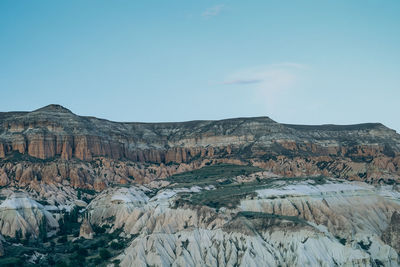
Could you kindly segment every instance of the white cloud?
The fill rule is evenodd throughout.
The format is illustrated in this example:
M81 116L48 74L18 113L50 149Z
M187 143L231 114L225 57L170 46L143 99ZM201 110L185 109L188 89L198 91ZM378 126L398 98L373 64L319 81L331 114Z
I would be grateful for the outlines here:
M254 85L255 89L262 93L270 93L285 90L294 86L298 82L299 78L299 71L303 70L307 68L307 66L302 64L296 63L286 62L284 63L267 65L265 66L250 68L238 71L228 76L221 84L228 85Z
M255 84L260 83L264 80L260 79L238 79L234 80L228 80L223 82L223 84L230 85L238 85Z
M307 84L307 73L308 67L302 64L289 62L267 65L240 70L229 75L220 84L230 87L234 86L236 90L243 88L239 94L242 94L243 101L253 104L250 105L258 106L266 114L272 116L283 107L285 107L285 113L293 107L288 103L296 102L296 98L301 98L302 92L305 88L304 85Z
M220 4L209 8L205 10L202 14L203 17L208 18L215 16L217 16L222 11L225 6L224 4Z

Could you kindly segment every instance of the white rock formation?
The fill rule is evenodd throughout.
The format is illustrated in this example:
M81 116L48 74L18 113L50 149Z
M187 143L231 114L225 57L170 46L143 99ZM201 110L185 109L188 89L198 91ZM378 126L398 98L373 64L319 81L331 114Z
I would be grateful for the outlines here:
M119 257L122 266L269 266L369 266L377 260L387 266L398 266L399 258L394 249L382 241L379 237L388 224L392 213L400 208L397 193L390 193L390 188L377 188L363 183L335 182L319 185L309 181L297 182L289 184L281 180L271 184L271 188L257 191L257 196L242 200L240 207L236 210L222 209L218 212L208 207L173 208L174 200L179 198L179 192L200 192L202 188L170 189L161 190L153 198L148 198L144 192L145 188L135 188L109 189L92 201L87 209L92 223L107 222L117 227L122 227L127 234L137 235L128 248ZM248 211L275 216L265 218L248 218L240 215L239 211ZM298 222L290 218L299 218Z
M39 231L39 227L44 221L48 230L53 230L59 227L57 220L40 204L30 198L25 194L19 193L15 193L1 203L0 208L0 233L6 236L15 237L17 231L21 231L22 236L25 236L28 232L38 237Z
M94 233L94 232L87 218L84 218L81 224L80 229L79 237L82 237L86 239L93 239Z
M95 198L87 207L88 214L90 222L101 225L112 222L115 228L121 228L126 222L126 218L132 213L142 209L149 199L143 191L135 187L128 188L112 188L104 191Z
M229 233L221 230L194 229L190 231L180 231L172 234L162 233L155 233L151 235L141 236L135 239L122 258L121 266L280 266L334 266L335 264L353 266L370 266L370 256L365 252L344 246L334 239L328 238L322 234L307 230L291 231L276 230L271 236L248 235L233 232Z

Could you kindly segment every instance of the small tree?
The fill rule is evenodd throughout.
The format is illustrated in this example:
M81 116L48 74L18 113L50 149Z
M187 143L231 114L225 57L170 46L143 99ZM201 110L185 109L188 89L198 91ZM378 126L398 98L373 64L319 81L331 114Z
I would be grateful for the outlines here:
M58 240L58 243L65 243L69 240L67 240L67 236L63 235L65 236L61 236Z
M84 257L88 256L88 252L87 249L83 248L84 247L79 247L77 250L78 255L80 255Z
M20 241L22 237L22 231L23 230L19 229L17 231L16 229L15 238L16 242L20 242Z
M118 250L123 248L124 247L122 243L113 241L110 245L111 248L115 250Z
M42 220L42 221L40 225L39 226L39 240L41 240L43 242L47 242L48 238L47 240L47 221L45 217L43 215Z
M26 232L25 234L25 238L23 242L24 245L28 245L30 241L31 235L31 233L30 232Z
M103 248L99 250L99 256L104 260L105 260L111 257L111 253L106 249Z
M55 266L58 267L68 267L68 265L63 261L61 260L57 262Z
M78 221L79 209L78 207L74 207L71 211L69 215L69 221L72 223L76 223Z

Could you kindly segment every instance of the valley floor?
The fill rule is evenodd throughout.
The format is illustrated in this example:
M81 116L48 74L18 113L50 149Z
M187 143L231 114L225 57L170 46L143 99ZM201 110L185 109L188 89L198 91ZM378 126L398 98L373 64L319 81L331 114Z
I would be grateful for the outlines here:
M0 190L1 203L0 208L1 253L0 266L322 266L400 266L400 193L398 185L373 185L324 177L290 178L281 177L256 167L225 164L219 164L175 175L145 184L113 185L99 193L93 190L78 190L65 185L54 185L41 184L39 189L7 187Z

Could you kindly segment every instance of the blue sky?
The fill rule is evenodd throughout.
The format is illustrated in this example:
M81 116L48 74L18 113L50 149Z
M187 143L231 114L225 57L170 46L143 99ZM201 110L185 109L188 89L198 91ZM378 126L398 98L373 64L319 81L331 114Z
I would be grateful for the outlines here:
M380 122L400 132L399 102L400 94L400 0L284 1L216 1L212 0L192 1L98 1L25 1L1 0L0 5L0 73L1 111L32 110L51 103L58 103L81 115L91 115L117 121L180 121L200 119L216 119L247 116L268 116L279 122L305 124Z

